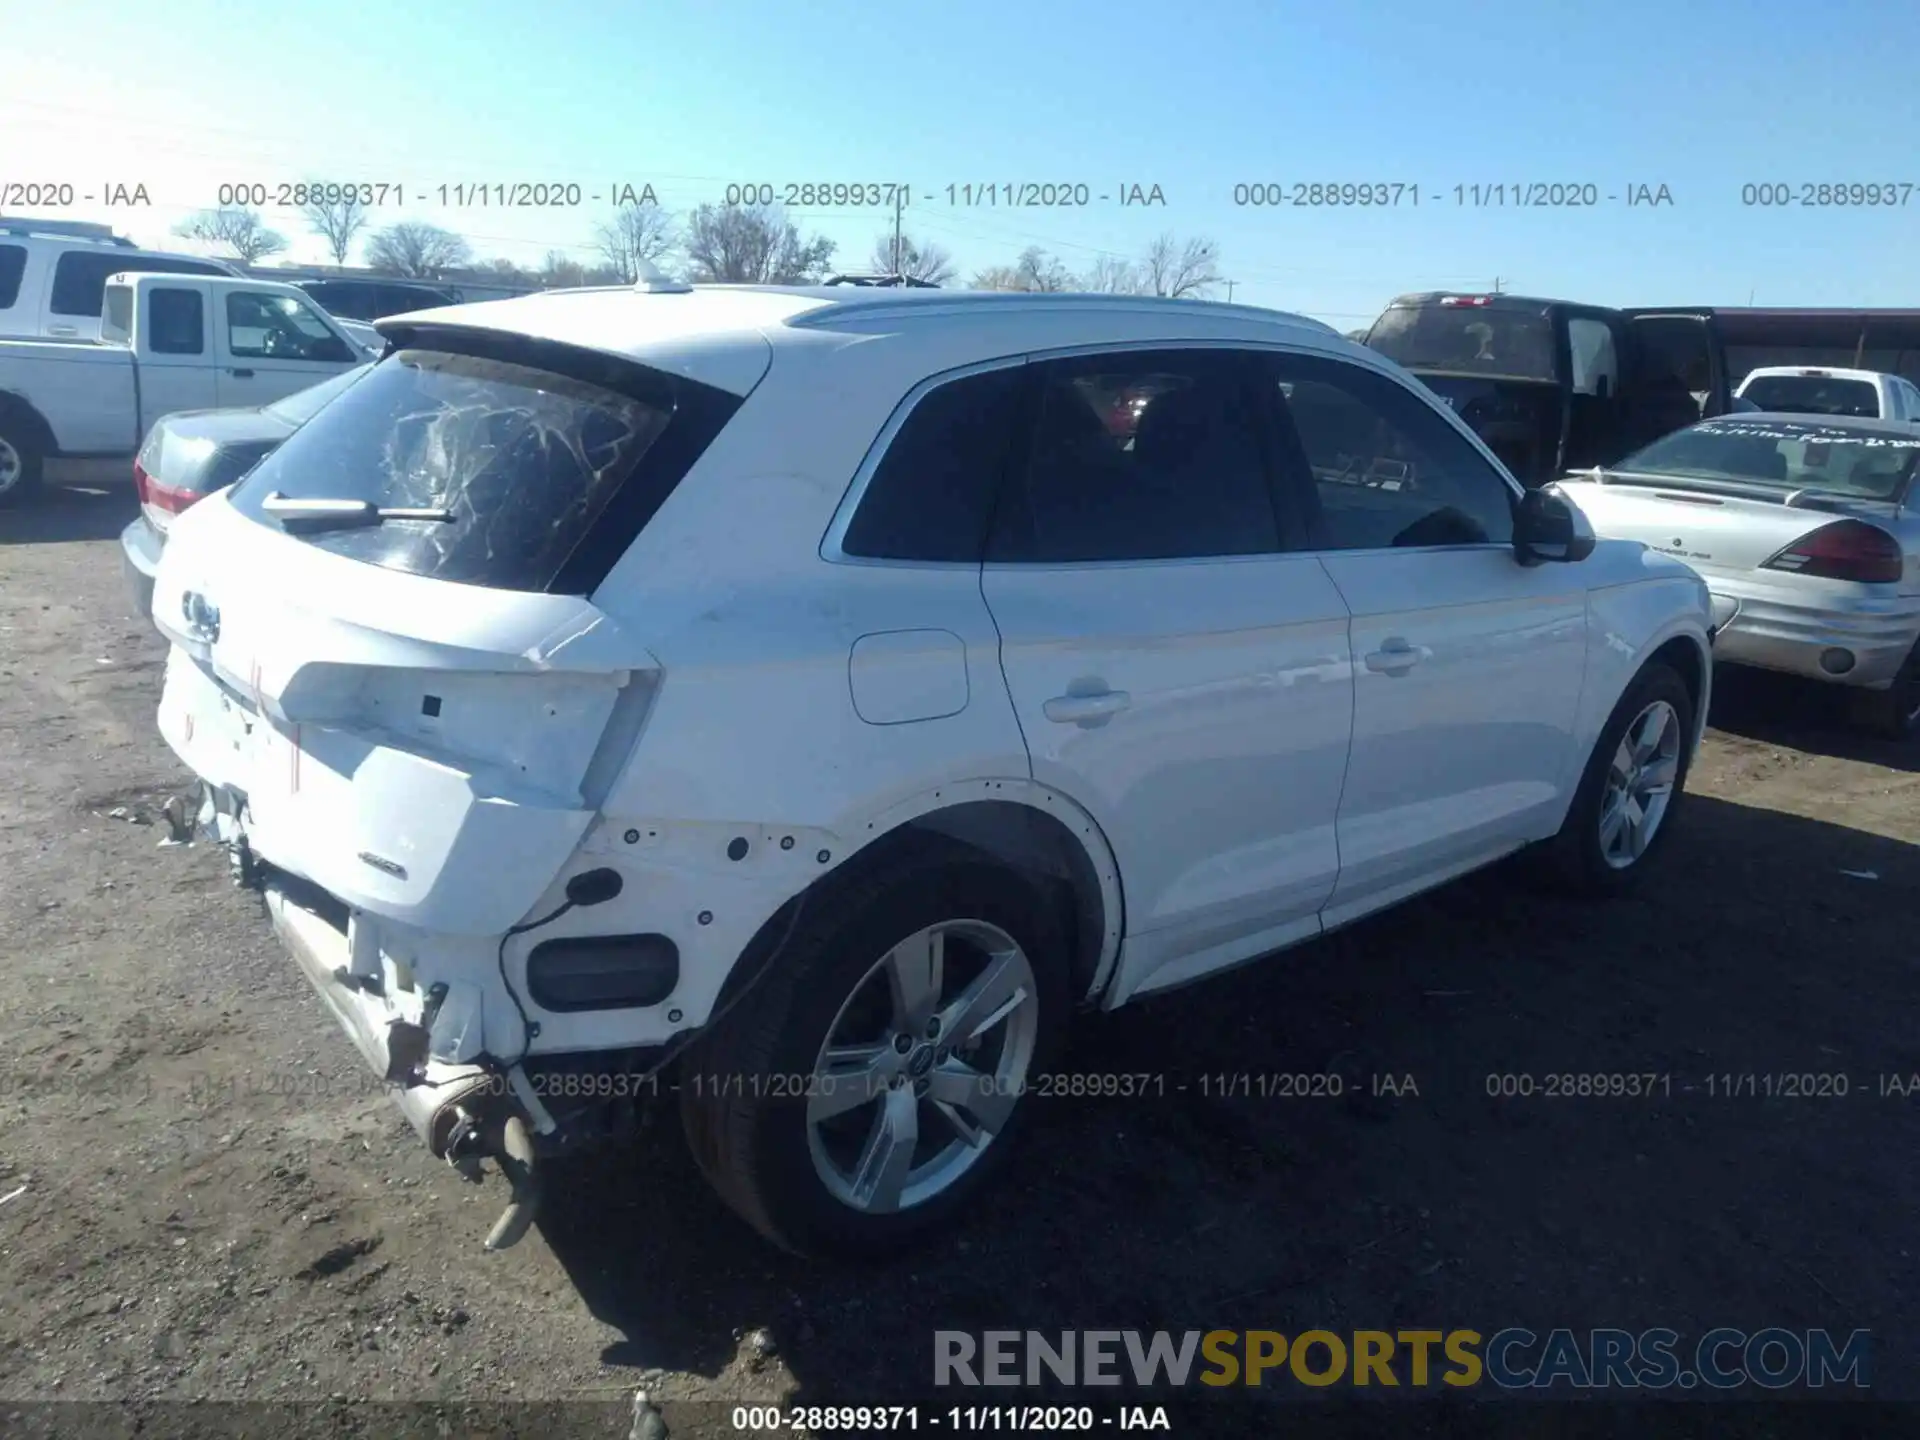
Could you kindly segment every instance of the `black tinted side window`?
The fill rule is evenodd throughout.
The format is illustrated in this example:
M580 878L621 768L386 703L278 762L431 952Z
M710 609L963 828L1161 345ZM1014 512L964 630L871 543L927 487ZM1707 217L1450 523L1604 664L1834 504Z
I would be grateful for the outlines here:
M1024 367L1014 366L951 380L922 395L890 442L845 533L841 548L848 555L891 560L979 562L996 493L1014 437L1021 427L1019 416Z
M122 272L223 275L227 273L217 264L165 257L130 256L124 251L76 251L65 252L56 262L50 308L57 314L96 317L102 312L105 282L111 275Z
M204 350L204 324L202 296L196 291L154 287L148 290L149 349L156 354L201 354Z
M26 259L25 247L14 245L0 245L0 309L5 309L13 306L18 296Z
M990 559L1042 563L1218 557L1278 552L1282 546L1267 469L1257 361L1233 351L1166 351L1118 353L1047 363L1038 375L1038 408L1030 450L1000 510Z
M125 257L84 251L68 251L56 261L50 305L52 312L64 315L98 317L102 311L105 282L110 275L128 267Z
M1283 447L1294 452L1293 478L1307 507L1318 506L1317 549L1362 549L1490 543L1512 543L1512 491L1497 471L1424 400L1386 376L1349 362L1293 355L1273 357L1274 385L1282 421Z

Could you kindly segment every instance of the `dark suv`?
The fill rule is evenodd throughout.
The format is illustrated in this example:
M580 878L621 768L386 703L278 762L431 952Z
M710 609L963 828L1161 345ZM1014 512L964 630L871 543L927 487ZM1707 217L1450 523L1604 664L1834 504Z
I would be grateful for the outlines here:
M388 316L457 304L459 298L447 289L422 283L381 279L340 278L299 280L292 282L310 296L328 313L338 318L369 322Z

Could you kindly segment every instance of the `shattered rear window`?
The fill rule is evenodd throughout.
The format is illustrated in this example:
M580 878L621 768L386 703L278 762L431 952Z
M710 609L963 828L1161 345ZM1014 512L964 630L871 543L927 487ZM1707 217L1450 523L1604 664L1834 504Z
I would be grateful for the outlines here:
M546 590L672 418L671 403L641 399L576 378L492 357L421 348L401 350L376 366L280 445L232 494L234 507L262 524L281 528L261 507L267 497L364 499L381 508L422 508L450 512L452 520L391 520L373 526L300 534L302 541L365 563L448 581L525 591Z

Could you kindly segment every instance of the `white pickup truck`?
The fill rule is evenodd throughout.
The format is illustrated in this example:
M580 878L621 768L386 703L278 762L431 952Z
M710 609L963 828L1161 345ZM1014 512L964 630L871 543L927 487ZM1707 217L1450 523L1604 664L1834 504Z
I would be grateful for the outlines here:
M292 285L253 279L128 272L113 276L105 287L100 341L0 340L0 506L19 503L36 490L47 457L132 457L154 420L170 412L193 409L262 406L369 359L369 349Z
M1751 401L1760 411L1844 415L1920 423L1920 389L1900 375L1866 370L1828 367L1780 366L1758 368L1748 373L1735 392L1736 398Z

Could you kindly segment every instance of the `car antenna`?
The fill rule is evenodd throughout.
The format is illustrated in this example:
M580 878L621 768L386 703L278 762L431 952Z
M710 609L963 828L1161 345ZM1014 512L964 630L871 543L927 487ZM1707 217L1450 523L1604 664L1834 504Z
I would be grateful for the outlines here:
M683 281L674 280L645 259L636 259L636 279L633 289L643 293L692 293L693 286Z

